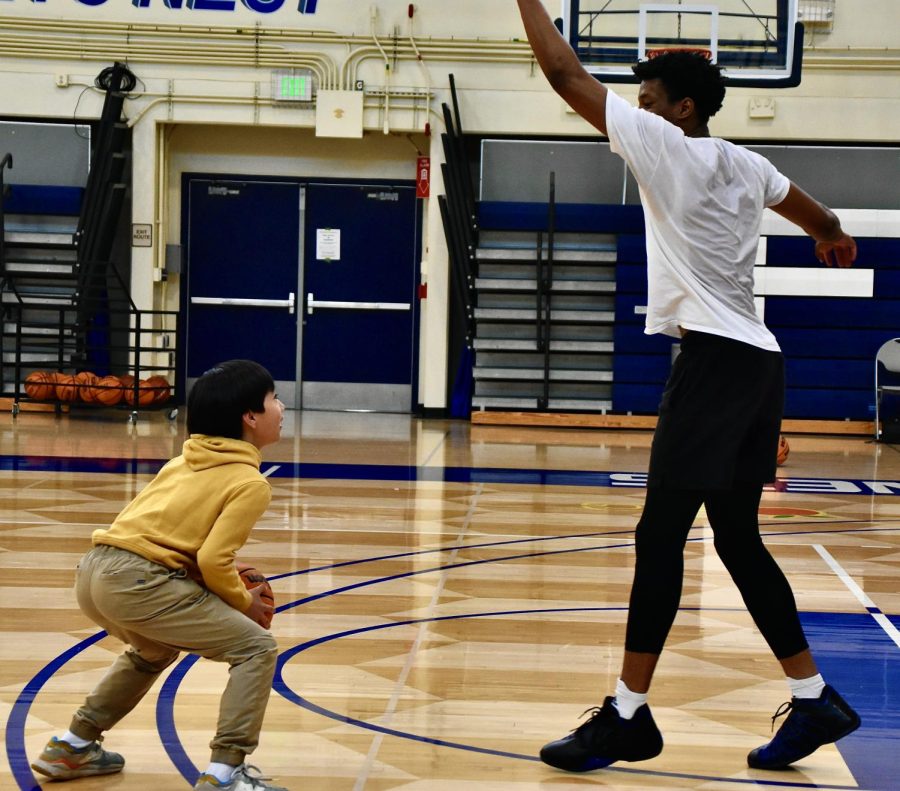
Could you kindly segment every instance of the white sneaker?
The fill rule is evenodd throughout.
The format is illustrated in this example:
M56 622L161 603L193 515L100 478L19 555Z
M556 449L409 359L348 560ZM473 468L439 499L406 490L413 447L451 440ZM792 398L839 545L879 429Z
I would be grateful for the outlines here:
M230 781L223 783L214 776L205 773L201 774L193 788L193 791L211 791L215 789L227 791L289 791L285 788L267 783L271 778L263 777L257 767L244 764L235 769Z

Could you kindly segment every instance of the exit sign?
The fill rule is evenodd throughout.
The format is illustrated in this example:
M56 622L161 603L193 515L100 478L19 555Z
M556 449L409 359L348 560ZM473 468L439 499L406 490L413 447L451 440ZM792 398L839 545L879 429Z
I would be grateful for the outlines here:
M272 96L275 101L284 102L311 102L313 98L313 76L311 71L303 69L291 69L289 70L277 70L272 72Z

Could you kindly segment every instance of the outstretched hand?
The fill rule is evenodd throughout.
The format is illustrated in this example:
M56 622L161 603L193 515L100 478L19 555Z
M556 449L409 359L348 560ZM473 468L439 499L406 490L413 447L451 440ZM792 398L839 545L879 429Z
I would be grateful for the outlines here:
M820 262L830 267L835 266L846 268L852 266L857 254L857 247L854 239L845 233L839 239L830 241L820 241L816 243L815 250L816 256Z

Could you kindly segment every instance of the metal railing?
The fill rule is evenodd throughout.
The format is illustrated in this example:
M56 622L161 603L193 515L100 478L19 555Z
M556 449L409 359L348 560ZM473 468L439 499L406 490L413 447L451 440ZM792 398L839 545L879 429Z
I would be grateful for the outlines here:
M5 240L5 205L6 188L3 178L4 171L7 167L13 169L13 158L11 153L6 153L0 161L0 277L4 276L6 269Z
M543 261L543 248L542 233L538 237L537 259L538 263L536 287L539 310L536 317L537 327L538 349L543 352L543 388L538 403L540 409L544 410L548 408L550 396L550 373L553 272L556 220L556 199L555 172L550 172L547 230L547 250L546 265Z

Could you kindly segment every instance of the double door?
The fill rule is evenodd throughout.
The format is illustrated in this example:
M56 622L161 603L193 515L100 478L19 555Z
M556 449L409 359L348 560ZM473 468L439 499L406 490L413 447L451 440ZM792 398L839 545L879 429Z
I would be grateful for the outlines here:
M218 361L235 358L255 359L272 371L282 401L295 408L408 412L413 407L418 316L417 293L420 218L413 185L307 183L185 176L185 275L182 285L188 384Z

